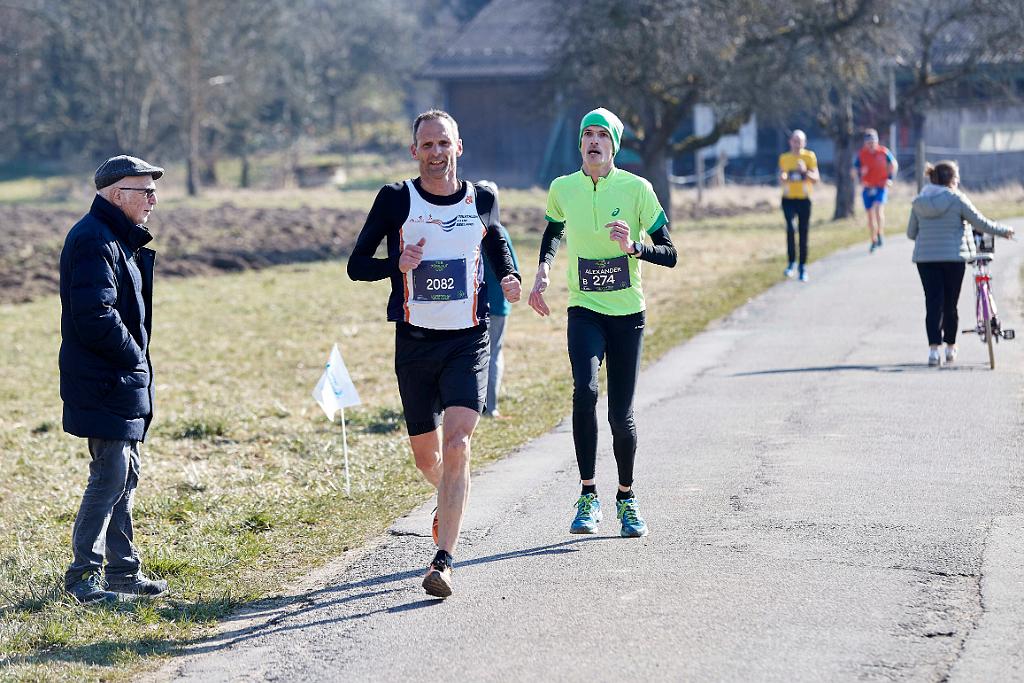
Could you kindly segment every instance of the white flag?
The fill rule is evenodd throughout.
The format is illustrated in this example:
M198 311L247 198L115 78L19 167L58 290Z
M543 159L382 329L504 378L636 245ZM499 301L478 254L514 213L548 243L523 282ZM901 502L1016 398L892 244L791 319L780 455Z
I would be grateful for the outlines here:
M312 394L315 399L329 419L333 421L336 413L343 408L361 404L360 399L345 365L336 343L331 352L325 370Z

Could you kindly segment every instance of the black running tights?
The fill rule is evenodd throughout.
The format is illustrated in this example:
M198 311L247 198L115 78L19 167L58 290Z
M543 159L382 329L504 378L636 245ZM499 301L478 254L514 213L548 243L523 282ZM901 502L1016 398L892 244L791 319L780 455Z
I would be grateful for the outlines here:
M799 265L805 265L808 257L808 235L811 210L811 199L800 199L782 198L782 207L786 224L787 236L787 254L789 263L797 263L796 233L799 232Z
M624 316L605 315L580 307L569 307L568 312L567 339L574 384L573 401L573 435L581 480L594 480L597 448L597 426L598 374L602 362L607 359L608 417L613 437L613 450L617 465L619 484L628 487L633 483L633 470L637 440L633 411L633 401L640 364L645 316L643 312Z

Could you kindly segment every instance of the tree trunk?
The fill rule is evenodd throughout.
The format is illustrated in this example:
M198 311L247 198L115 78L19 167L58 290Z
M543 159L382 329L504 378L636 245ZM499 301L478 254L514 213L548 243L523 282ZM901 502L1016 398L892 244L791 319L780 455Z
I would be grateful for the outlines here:
M669 178L669 172L667 164L666 149L662 146L654 146L643 150L642 159L642 174L652 185L656 195L665 213L667 219L671 224L671 194ZM642 230L650 226L641 226Z
M188 33L187 60L189 97L188 114L188 142L186 190L189 196L197 196L200 185L200 125L202 102L201 98L200 67L201 48L199 36L200 24L199 9L197 0L191 0L186 4L185 22Z
M835 172L836 192L835 209L833 220L837 220L853 216L855 204L855 183L851 174L853 166L854 148L854 141L849 135L843 141L835 140Z
M918 192L922 190L924 182L925 165L927 161L926 148L926 142L924 134L924 128L925 118L924 114L918 113L914 113L912 117L912 136L915 141L915 164L916 184Z
M250 163L249 156L243 153L241 160L241 172L239 184L241 188L250 188Z
M848 95L842 98L842 104L838 109L837 118L832 127L832 136L835 148L835 166L836 196L833 220L837 220L853 216L855 203L855 184L852 176L855 136L852 100Z
M215 187L219 184L216 170L216 160L212 158L203 158L200 168L200 180L203 187Z
M186 191L189 196L196 196L198 193L198 170L196 167L196 158L190 153L186 159Z

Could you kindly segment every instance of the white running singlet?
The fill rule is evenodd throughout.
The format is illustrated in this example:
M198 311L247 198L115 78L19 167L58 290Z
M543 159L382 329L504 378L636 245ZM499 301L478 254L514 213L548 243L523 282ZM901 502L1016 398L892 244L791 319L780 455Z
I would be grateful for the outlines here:
M445 330L470 328L478 325L477 304L480 287L484 277L480 242L486 233L486 228L477 212L475 187L466 182L466 198L454 205L440 206L429 203L419 193L412 181L406 180L410 198L410 211L400 230L400 250L423 239L423 259L418 267L403 274L404 294L404 322L423 328Z

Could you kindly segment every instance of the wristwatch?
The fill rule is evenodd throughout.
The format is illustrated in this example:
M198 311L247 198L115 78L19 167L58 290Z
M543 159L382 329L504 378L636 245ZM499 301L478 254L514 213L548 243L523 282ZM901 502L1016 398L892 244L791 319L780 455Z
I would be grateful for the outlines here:
M628 255L635 257L638 256L642 248L642 244L638 241L632 242L633 253Z

